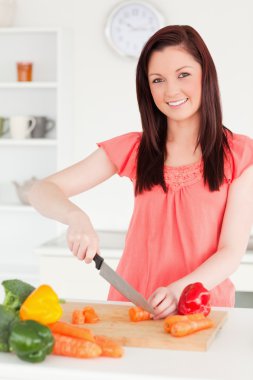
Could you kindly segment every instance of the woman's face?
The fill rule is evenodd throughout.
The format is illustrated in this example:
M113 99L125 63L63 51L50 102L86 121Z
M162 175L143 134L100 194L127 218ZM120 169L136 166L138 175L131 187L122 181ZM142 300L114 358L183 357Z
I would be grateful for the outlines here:
M199 111L201 103L202 73L201 65L184 49L178 46L169 46L160 51L154 51L151 55L148 66L148 76L149 84L152 96L156 105L161 112L166 115L168 119L182 121L190 118ZM178 104L179 100L184 102L182 104Z

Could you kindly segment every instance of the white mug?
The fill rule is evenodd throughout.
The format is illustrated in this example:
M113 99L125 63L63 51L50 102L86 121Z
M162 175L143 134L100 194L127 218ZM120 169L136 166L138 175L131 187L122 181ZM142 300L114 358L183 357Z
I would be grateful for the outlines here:
M30 116L13 116L9 118L9 120L10 134L12 138L17 139L23 139L31 137L31 133L34 128L36 124L36 121L34 117Z

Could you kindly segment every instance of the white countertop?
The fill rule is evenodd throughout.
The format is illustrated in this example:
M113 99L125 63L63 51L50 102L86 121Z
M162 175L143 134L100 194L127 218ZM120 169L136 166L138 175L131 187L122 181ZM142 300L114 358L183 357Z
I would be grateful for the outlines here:
M228 319L206 352L197 352L151 349L125 347L125 354L123 358L117 359L107 358L85 359L76 359L53 356L48 356L44 362L39 364L32 364L21 361L13 354L0 353L0 379L43 380L47 379L60 380L122 380L126 379L135 380L162 379L179 380L253 380L253 309L226 309L229 313Z

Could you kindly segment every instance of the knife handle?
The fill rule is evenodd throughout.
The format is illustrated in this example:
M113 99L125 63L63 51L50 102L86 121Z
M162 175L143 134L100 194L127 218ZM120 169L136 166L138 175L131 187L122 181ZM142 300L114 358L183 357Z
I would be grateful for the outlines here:
M102 264L104 260L104 258L103 258L99 255L96 253L94 257L93 258L93 259L95 262L96 269L100 270L98 269L100 269Z

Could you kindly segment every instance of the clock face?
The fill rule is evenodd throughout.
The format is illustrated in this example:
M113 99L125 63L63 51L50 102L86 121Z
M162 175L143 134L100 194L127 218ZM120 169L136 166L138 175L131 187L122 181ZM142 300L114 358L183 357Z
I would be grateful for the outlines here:
M163 17L153 7L146 3L132 1L132 2L121 3L117 8L116 7L110 16L107 23L106 32L107 37L110 43L120 54L132 57L138 57L146 41L159 29L164 25Z

